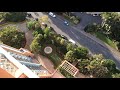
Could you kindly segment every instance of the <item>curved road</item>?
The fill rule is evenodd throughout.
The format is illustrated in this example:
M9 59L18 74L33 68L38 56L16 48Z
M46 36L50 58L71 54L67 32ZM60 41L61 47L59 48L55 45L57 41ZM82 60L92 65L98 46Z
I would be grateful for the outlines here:
M120 56L117 52L117 54L113 52L112 51L114 50L110 50L110 48L102 42L94 37L93 37L86 33L82 31L78 30L79 29L73 26L68 26L64 25L63 21L65 21L58 16L55 18L54 18L50 16L49 16L51 24L51 25L55 30L57 33L64 35L68 37L69 40L70 38L76 41L77 43L78 44L88 48L93 54L103 54L103 55L106 59L110 59L114 60L118 68L120 68ZM43 15L45 15L40 12L39 13L38 11L39 17ZM33 15L34 18L33 12L30 13Z

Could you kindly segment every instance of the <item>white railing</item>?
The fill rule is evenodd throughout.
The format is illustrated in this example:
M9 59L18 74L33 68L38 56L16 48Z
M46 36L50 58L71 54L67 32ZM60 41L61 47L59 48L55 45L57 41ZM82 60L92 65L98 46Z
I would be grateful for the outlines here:
M0 46L0 53L4 54L6 58L18 68L29 78L40 78L35 74L28 68L24 65L23 65L19 62L6 51Z
M6 48L10 50L12 50L16 52L21 53L21 51L19 51L19 50L9 46L4 44L0 44L1 47Z
M5 70L13 76L15 76L15 73L18 68L7 60L8 59L1 59L1 62L0 67Z

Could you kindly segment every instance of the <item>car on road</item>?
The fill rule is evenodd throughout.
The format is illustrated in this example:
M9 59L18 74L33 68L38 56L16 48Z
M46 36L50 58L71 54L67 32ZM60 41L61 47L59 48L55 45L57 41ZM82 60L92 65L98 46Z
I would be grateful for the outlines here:
M49 11L49 15L55 18L56 16L54 13L50 12Z
M66 21L64 21L64 24L68 26L70 24Z
M100 16L102 12L86 12L87 14L91 14L93 16Z

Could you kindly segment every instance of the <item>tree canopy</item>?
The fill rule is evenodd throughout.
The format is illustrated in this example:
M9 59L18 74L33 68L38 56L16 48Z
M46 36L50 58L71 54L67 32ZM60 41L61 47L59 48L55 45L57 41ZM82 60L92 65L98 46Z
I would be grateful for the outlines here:
M3 14L3 18L7 21L13 22L17 22L24 21L26 18L27 13L25 12L4 12Z
M43 38L43 35L42 34L38 34L34 39L31 44L30 47L31 51L33 51L35 53L39 53L41 50L41 44L40 43Z
M65 59L68 61L72 63L72 62L76 61L75 55L73 51L71 51L71 50L67 52L65 56Z
M20 48L25 46L26 39L25 38L25 34L23 32L19 32L17 27L15 26L6 26L8 27L4 27L0 32L0 39L3 43L16 48Z
M87 58L88 53L88 49L83 47L79 47L79 46L75 49L74 50L75 54L77 59L83 59Z
M120 38L120 15L116 12L106 12L101 15L103 20L102 26L104 31L108 32L110 37L118 41L120 41L119 36Z

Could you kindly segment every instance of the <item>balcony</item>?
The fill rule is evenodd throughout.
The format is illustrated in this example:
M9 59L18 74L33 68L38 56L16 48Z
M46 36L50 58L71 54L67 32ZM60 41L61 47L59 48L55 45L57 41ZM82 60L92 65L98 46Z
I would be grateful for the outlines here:
M16 53L10 52L8 52L9 54L19 61L32 62L32 58L30 57L21 55Z
M13 55L13 57L10 53L6 52L8 51L6 50L0 46L0 53L1 55L0 56L3 56L1 57L0 58L0 63L1 61L0 67L7 72L8 72L15 77L18 77L16 76L17 72L15 72L19 70L22 72L20 73L24 73L28 78L40 78L35 74L28 68L24 65L22 65L19 61L14 58L15 57L17 57ZM19 58L18 56L17 58Z
M4 58L5 59L0 59L1 60L0 67L1 68L6 71L13 76L15 76L15 73L18 68L13 64L6 59Z

